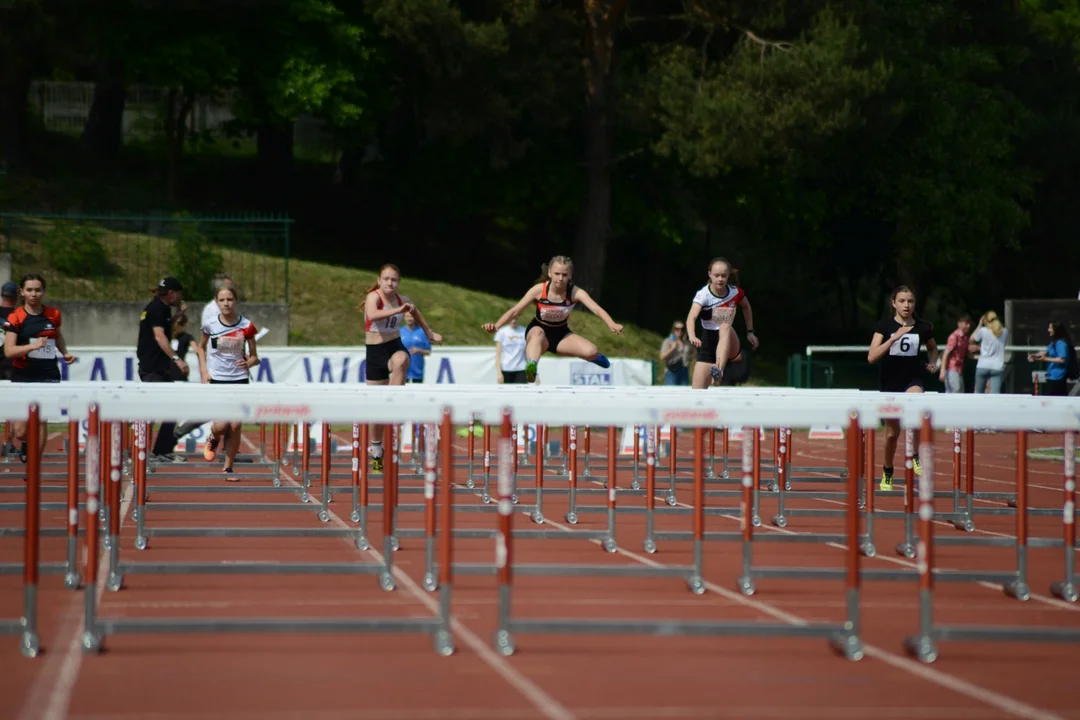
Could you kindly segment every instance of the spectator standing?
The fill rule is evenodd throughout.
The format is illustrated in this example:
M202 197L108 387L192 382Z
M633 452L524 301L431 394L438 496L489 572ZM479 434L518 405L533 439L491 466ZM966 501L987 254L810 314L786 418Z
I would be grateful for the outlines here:
M12 366L11 361L6 359L4 349L4 323L11 312L15 310L19 293L18 283L6 281L0 289L0 380L10 380Z
M418 326L412 314L407 312L402 315L404 324L400 331L400 338L403 345L410 354L410 363L406 378L406 383L422 383L424 377L425 359L431 352L431 344L424 330Z
M185 378L189 372L188 366L174 351L171 343L172 327L172 308L181 303L183 295L183 285L174 277L166 277L159 282L155 296L147 305L141 315L137 344L138 371L141 382L173 382L176 377L174 365ZM175 422L162 422L150 456L150 461L155 464L184 462L185 458L172 452L176 443ZM152 430L152 423L148 427L148 438Z
M1005 349L1008 339L1008 331L1002 324L996 313L992 310L985 313L980 319L978 326L972 335L969 344L969 352L979 351L979 357L976 366L974 393L986 393L988 385L990 394L1000 394L1002 390L1002 383L1005 361Z
M685 322L680 321L674 321L669 335L662 343L659 354L660 360L665 366L663 385L680 386L688 386L690 382L689 370L693 354L694 348L687 339Z
M526 329L518 323L518 315L513 315L504 326L495 333L496 355L496 376L498 384L526 384L527 380L525 372L526 362Z
M957 320L957 328L949 335L941 362L941 368L939 374L939 380L945 384L946 393L965 393L965 387L963 375L964 364L968 354L969 346L969 335L971 328L971 319L969 315L963 314Z
M1052 396L1068 396L1068 381L1070 375L1076 376L1078 370L1074 344L1071 338L1067 321L1056 317L1048 324L1049 343L1047 349L1027 356L1029 361L1042 361L1047 363L1047 371L1046 381L1040 394Z

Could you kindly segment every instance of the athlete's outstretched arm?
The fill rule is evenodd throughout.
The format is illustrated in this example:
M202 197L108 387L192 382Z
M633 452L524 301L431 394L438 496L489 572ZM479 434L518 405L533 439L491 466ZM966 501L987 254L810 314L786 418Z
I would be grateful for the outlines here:
M519 302L501 316L496 323L488 323L482 326L484 330L490 333L494 333L506 324L513 317L521 314L530 303L534 302L539 298L542 291L543 285L538 283L531 288L526 293Z
M743 312L747 329L747 337L753 349L756 350L759 344L756 334L753 329L754 325L752 308L747 296L746 298L745 294L739 304Z
M696 323L703 306L693 301L691 307L685 322L687 335L689 342L696 347L700 347L701 343L696 334Z
M410 312L417 323L424 331L431 343L438 345L442 345L442 336L432 331L418 307L408 298L403 296L402 300L411 307Z
M585 290L576 288L575 289L573 301L579 302L596 315L600 317L608 326L611 331L621 335L623 329L622 325L615 322L611 317Z

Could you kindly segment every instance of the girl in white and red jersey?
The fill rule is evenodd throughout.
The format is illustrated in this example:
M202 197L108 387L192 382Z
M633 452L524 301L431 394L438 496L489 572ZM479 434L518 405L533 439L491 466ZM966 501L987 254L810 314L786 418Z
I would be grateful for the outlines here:
M604 321L612 332L622 334L623 326L614 322L608 313L584 290L575 286L572 281L573 262L568 256L554 256L548 264L542 265L541 277L516 305L505 313L496 323L489 323L482 326L488 333L494 333L520 314L529 304L536 304L536 315L526 328L526 382L535 383L538 362L544 352L584 359L604 368L610 367L610 362L592 342L571 332L568 326L568 319L574 307L580 303Z
M202 382L214 384L246 384L250 383L249 370L259 364L260 360L257 354L256 325L250 320L237 312L237 292L233 285L219 287L214 299L220 312L202 327L202 335L199 349L202 371ZM204 447L204 458L210 462L214 459L219 440L223 437L225 441L225 458L223 471L227 481L234 482L233 465L240 446L242 422L218 422L212 424L210 434Z
M710 262L708 272L709 282L695 294L686 321L687 334L690 342L698 349L691 387L704 390L711 382L718 385L722 382L724 370L729 361L737 360L741 354L740 341L732 325L737 308L742 308L747 326L747 336L752 348L756 350L759 343L753 329L753 317L751 305L744 291L738 285L738 273L725 258L717 257ZM700 339L696 335L696 321L700 318L702 331Z
M410 354L400 339L400 330L404 313L409 313L424 332L431 343L438 345L442 343L442 337L431 330L419 309L406 297L399 295L400 271L394 264L387 264L380 268L378 279L366 292L363 308L365 318L366 370L366 383L370 385L404 385L410 363ZM379 424L371 427L371 444L368 449L372 462L372 470L379 473L383 468L383 425Z

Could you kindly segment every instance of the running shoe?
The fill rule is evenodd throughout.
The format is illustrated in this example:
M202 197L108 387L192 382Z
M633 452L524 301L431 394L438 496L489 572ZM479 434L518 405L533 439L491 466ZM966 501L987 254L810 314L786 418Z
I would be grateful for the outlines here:
M596 358L592 361L600 367L605 369L610 368L611 364L609 359L602 353L598 353Z
M883 470L879 488L882 491L893 491L893 473L887 470Z
M383 459L380 455L379 457L371 457L371 468L372 472L382 472L384 466Z
M715 365L711 365L710 368L710 373L714 386L718 386L721 384L723 376L723 370Z
M527 362L525 370L527 383L531 383L535 382L537 373L537 362L531 360Z
M913 457L913 468L915 476L921 476L921 465L917 457Z

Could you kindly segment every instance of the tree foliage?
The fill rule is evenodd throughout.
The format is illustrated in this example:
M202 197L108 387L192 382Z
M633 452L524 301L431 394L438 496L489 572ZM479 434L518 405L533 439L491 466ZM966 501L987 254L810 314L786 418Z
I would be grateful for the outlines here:
M96 82L92 138L119 137L124 87L136 83L161 88L165 189L184 197L185 157L209 137L187 131L198 103L211 97L229 103L236 118L221 134L256 138L258 163L253 184L264 206L297 215L298 252L375 265L407 252L408 273L428 273L515 295L549 256L573 250L582 279L614 313L663 328L681 314L709 256L727 254L739 265L766 326L799 343L809 334L849 342L881 312L883 292L899 281L914 285L934 313L973 302L1000 303L1002 293L1075 294L1075 266L1055 261L1080 218L1075 201L1080 156L1080 1L1030 0L994 3L953 0L535 0L266 0L255 13L244 3L165 3L89 1L65 15L39 0L14 0L0 12L0 132L8 158L21 158L32 123L26 92L30 79L73 78ZM334 165L306 175L292 172L292 127L302 115L323 121L337 151ZM988 290L987 278L1013 277L1013 287ZM239 191L222 181L223 205Z

